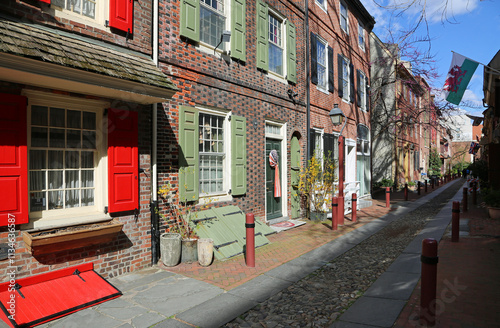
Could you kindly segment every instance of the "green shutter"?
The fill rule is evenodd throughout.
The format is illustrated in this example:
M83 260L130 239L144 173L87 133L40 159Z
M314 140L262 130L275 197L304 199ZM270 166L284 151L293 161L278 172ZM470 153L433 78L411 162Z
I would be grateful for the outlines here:
M198 42L200 38L200 5L199 0L181 0L181 5L180 12L181 10L180 25L180 34L185 37Z
M258 0L257 3L257 67L267 72L268 68L268 59L269 53L268 44L268 5L264 2L262 0Z
M242 61L246 61L246 0L232 0L231 7L231 24L232 28L231 37L231 56Z
M287 31L287 70L287 80L293 83L296 83L296 32L294 24L289 21L288 20L286 25Z
M192 201L198 199L199 181L199 155L198 151L199 143L199 126L198 119L199 121L198 111L196 108L180 106L179 125L179 142L180 146L179 163L179 193L181 201Z
M231 183L232 195L242 195L246 193L246 181L247 177L246 170L246 117L234 116L231 117Z

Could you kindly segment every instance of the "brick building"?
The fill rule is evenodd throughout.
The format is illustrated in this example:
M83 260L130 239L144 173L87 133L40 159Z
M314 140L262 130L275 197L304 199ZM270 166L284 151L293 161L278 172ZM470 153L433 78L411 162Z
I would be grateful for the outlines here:
M65 1L9 0L2 4L0 11L0 126L0 240L3 255L0 264L1 280L8 279L7 270L15 266L17 278L84 263L93 262L95 270L108 278L151 265L150 209L151 191L153 104L169 100L176 90L175 86L153 61L154 9L150 1L117 0L76 2L72 5ZM85 232L94 231L89 238L78 239L74 225L86 225ZM54 240L49 231L69 228L63 241Z

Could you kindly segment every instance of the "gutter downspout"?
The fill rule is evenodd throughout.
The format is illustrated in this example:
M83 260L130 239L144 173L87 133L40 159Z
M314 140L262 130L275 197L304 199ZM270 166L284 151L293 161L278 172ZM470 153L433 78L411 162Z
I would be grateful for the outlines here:
M151 212L151 265L157 265L160 255L160 237L159 224L158 205L157 192L158 188L157 173L157 113L158 103L154 103L152 106L152 140L151 171L152 191L150 208ZM158 34L159 6L158 0L153 0L153 19L152 34L153 32L152 41L153 61L158 68L159 64Z
M309 36L309 21L308 4L308 0L304 0L305 2L305 29L306 49L305 53L306 67L306 116L307 126L306 131L307 135L306 138L307 142L306 149L307 154L306 157L306 166L309 161L311 156L311 150L312 148L310 134L310 74L309 51L310 53L309 46L310 41Z

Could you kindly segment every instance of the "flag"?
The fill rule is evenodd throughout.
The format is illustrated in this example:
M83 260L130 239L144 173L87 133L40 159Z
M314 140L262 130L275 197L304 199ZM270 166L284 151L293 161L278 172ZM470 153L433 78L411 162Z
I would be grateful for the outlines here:
M447 101L456 105L459 105L465 91L479 63L471 60L457 53L453 53L452 61L445 83L444 88L445 98Z

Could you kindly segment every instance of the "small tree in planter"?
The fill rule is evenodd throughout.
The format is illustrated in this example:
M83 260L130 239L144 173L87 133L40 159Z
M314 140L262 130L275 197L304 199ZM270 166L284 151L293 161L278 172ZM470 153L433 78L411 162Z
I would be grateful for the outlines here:
M500 219L500 190L488 189L483 189L482 196L485 206L488 208L489 214L491 218Z
M305 201L307 211L311 220L319 220L315 218L318 217L322 220L326 219L326 215L334 189L335 173L335 164L332 156L324 156L314 154L309 161L306 167L302 168L299 177L299 190Z

